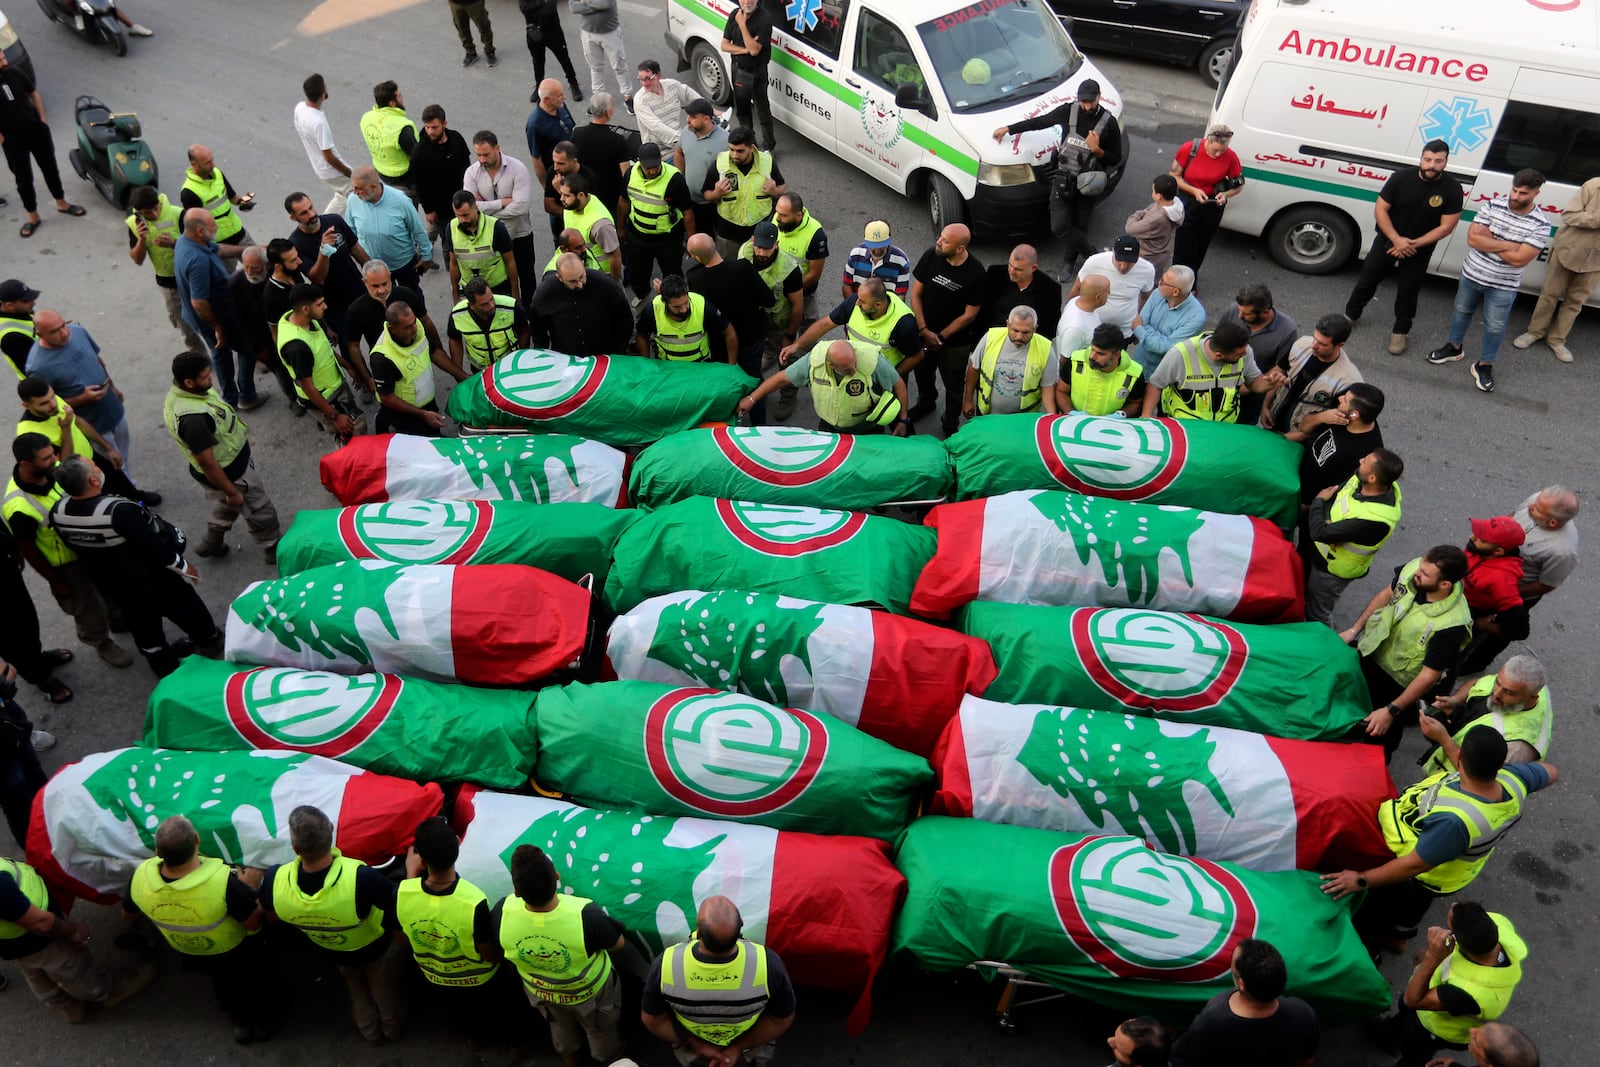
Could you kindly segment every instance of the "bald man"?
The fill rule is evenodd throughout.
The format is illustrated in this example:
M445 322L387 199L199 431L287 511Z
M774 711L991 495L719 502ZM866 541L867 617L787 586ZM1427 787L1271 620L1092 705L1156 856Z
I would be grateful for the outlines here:
M740 401L738 411L752 414L770 393L786 387L810 388L820 431L845 434L879 434L887 428L896 436L908 435L911 419L905 414L907 401L906 385L889 360L881 354L880 347L866 340L818 341L806 356L786 360L780 354L780 364L786 365ZM887 423L875 421L869 417L885 394L892 393L898 405Z
M529 304L531 345L575 355L615 354L628 351L633 332L633 317L623 289L608 273L586 267L582 258L572 253L562 253L556 263L556 269L539 283Z
M914 269L909 303L929 355L913 372L917 389L917 402L908 415L913 422L934 412L936 405L936 375L944 384L946 398L941 428L947 437L959 426L965 375L966 358L976 340L986 287L985 267L969 252L970 230L964 225L955 224L944 227L932 248L924 253Z
M1475 1067L1540 1067L1540 1057L1537 1047L1528 1037L1512 1025L1496 1021L1470 1029L1467 1050ZM1460 1061L1446 1057L1437 1057L1429 1061L1427 1067L1460 1067Z
M1006 264L991 265L987 270L987 294L986 311L979 324L984 329L1006 325L1013 309L1020 306L1031 307L1037 315L1038 334L1053 340L1062 309L1063 296L1061 284L1038 269L1038 252L1031 244L1019 244L1013 248Z
M705 297L708 303L722 311L736 334L737 364L753 378L759 379L765 345L767 315L774 302L773 294L752 262L746 259L723 259L711 234L695 233L687 239L687 251L693 262L685 276L690 291Z
M1110 280L1102 275L1090 275L1080 280L1074 296L1067 300L1057 324L1054 342L1054 355L1058 362L1069 359L1073 352L1088 347L1096 328L1101 324L1101 311L1110 295Z
M258 395L255 382L256 354L246 345L241 346L243 332L236 321L228 288L229 274L216 241L217 221L205 208L190 208L183 213L182 232L175 245L173 260L176 286L184 319L205 344L215 375L217 389L229 405L245 412L261 406L268 398Z
M656 960L643 988L640 1018L651 1032L671 1045L678 1063L687 1067L735 1067L740 1064L767 1064L774 1058L776 1040L792 1025L796 1009L794 990L783 963L770 949L742 937L742 917L733 901L724 896L709 897L699 908L693 939L670 947Z
M245 228L239 214L255 207L252 193L238 194L215 162L214 155L206 145L194 144L188 148L189 166L180 190L180 206L185 209L204 207L215 219L219 228L213 239L219 243L221 254L226 258L237 258L244 247L255 243Z
M59 398L72 407L76 415L90 424L121 456L123 473L132 478L130 454L131 439L121 390L115 385L100 353L100 347L82 324L69 322L54 309L38 309L34 316L35 342L27 357L25 371L46 379ZM141 494L137 499L149 503L149 496L156 494Z
M467 372L451 360L439 344L436 332L431 336L423 330L412 307L404 302L389 303L385 311L385 327L378 341L371 347L369 364L380 406L376 421L377 433L402 433L434 437L440 436L444 418L438 407L433 368L437 367L457 381L466 380Z

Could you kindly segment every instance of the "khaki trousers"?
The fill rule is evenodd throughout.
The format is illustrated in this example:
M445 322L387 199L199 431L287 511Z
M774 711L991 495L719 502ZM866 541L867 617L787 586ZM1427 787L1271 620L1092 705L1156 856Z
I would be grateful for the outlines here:
M562 1056L578 1053L583 1048L586 1038L591 1057L606 1064L621 1055L625 1048L619 1030L621 1010L620 982L614 970L600 991L589 1000L573 1005L558 1005L529 995L529 1001L550 1026L553 1049Z
M344 979L350 995L353 1018L363 1037L372 1042L382 1038L397 1038L400 1034L408 1004L406 965L410 957L403 949L391 944L379 959L364 966L338 966L338 971Z
M234 479L234 484L243 496L243 505L239 509L229 505L223 493L208 484L203 492L214 507L208 519L208 527L229 531L242 513L255 542L264 548L275 544L282 535L279 516L251 457L241 477Z
M48 947L16 961L28 985L38 999L53 1008L65 1008L73 1002L97 1002L105 999L111 991L112 979L108 971L99 965L87 948L73 945L65 940L54 940Z
M1578 273L1561 266L1553 256L1547 265L1547 273L1527 331L1543 339L1552 347L1564 345L1571 328L1600 277L1600 271Z

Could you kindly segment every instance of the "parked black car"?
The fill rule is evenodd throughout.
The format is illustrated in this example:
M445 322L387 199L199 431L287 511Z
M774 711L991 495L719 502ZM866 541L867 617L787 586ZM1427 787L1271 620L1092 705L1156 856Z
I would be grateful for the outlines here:
M1247 0L1048 0L1058 15L1072 18L1070 36L1086 51L1120 52L1195 67L1210 86L1216 87L1232 60L1239 20L1248 6Z

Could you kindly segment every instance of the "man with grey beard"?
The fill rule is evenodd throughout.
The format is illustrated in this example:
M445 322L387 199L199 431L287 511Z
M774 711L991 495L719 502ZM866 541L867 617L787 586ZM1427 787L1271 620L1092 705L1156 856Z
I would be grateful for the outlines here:
M1487 675L1463 682L1451 695L1434 698L1432 715L1441 718L1459 744L1468 729L1480 724L1491 726L1505 737L1508 745L1507 764L1541 760L1548 756L1552 731L1552 707L1545 669L1540 661L1529 653L1510 657L1496 675ZM1420 762L1427 774L1451 770L1442 748L1434 747Z
M258 370L269 370L274 374L285 397L291 400L296 399L287 369L277 357L263 304L271 273L266 251L261 245L250 245L241 254L239 268L228 279L227 290L241 334L236 343L239 351L254 354ZM302 415L304 410L296 404L290 406L296 415Z

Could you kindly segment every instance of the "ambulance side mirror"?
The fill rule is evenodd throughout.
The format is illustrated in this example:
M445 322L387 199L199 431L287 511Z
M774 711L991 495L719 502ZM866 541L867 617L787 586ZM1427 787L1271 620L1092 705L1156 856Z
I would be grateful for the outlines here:
M895 104L900 109L917 111L932 119L937 118L937 110L931 99L921 91L917 85L910 83L903 83L897 87L895 94Z

